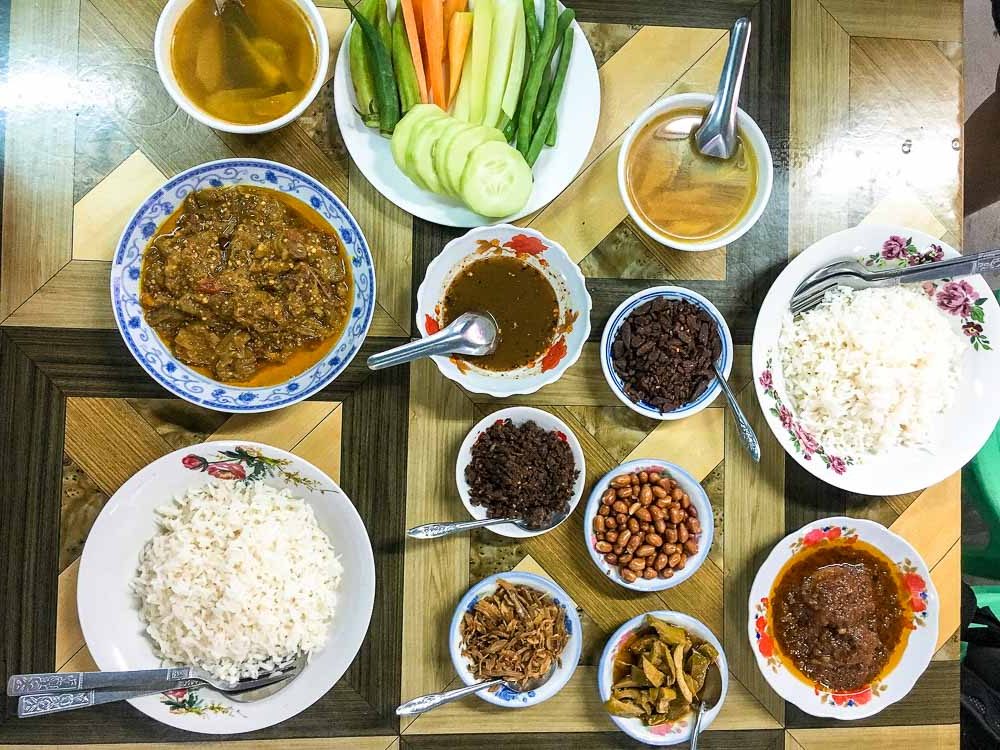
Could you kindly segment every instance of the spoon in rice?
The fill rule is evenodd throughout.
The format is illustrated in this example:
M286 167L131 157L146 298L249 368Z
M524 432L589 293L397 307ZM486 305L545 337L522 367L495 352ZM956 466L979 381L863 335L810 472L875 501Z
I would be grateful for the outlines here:
M518 688L517 684L501 678L496 678L437 693L433 693L418 697L404 703L396 709L397 716L407 716L421 714L439 707L445 704L496 686L503 686L517 693L532 692L545 684L552 675L556 667L556 662L553 662L548 671L542 676L526 680L524 686Z

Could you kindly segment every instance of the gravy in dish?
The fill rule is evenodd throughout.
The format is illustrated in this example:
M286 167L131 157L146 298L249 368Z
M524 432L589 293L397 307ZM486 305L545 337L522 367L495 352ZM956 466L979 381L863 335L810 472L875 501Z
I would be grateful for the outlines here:
M170 54L171 66L180 88L199 108L219 119L238 124L263 124L285 115L304 98L313 81L319 58L317 43L309 19L292 0L245 0L227 3L222 17L217 15L214 0L193 0L182 13L174 29Z
M626 164L626 184L630 200L645 221L668 242L672 239L703 242L718 238L735 226L749 210L757 190L757 159L744 137L740 137L737 152L728 160L704 156L697 149L694 136L707 111L696 108L679 108L662 113L651 120L638 132L629 149Z

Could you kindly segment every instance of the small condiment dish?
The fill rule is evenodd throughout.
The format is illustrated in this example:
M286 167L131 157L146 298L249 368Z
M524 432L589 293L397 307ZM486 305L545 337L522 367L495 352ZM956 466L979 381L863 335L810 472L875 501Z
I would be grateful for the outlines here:
M575 604L565 591L551 580L532 573L511 571L490 576L473 585L459 602L453 615L449 629L448 642L451 659L458 676L468 686L478 681L471 671L468 660L462 654L462 620L465 613L472 609L480 598L493 594L497 587L497 580L502 579L510 583L528 586L549 595L564 611L566 628L569 638L566 646L560 657L560 663L545 682L533 690L518 692L503 685L495 693L485 689L475 694L483 700L494 705L506 708L524 708L538 704L552 697L564 687L574 672L580 659L582 648L582 626Z
M614 369L612 358L612 345L622 324L636 308L658 297L674 300L684 300L701 307L717 324L722 347L720 358L715 362L727 380L732 372L734 357L734 347L731 332L722 314L708 299L694 291L674 286L657 286L636 293L621 303L610 316L603 332L600 345L601 367L609 386L620 401L634 411L649 418L663 421L681 419L695 414L708 407L722 391L720 383L716 379L697 399L670 412L662 412L643 402L635 402L625 393L622 381Z
M622 464L606 474L595 483L584 511L583 522L584 541L592 561L603 574L616 583L631 590L642 592L660 591L676 587L692 576L707 558L714 536L713 508L707 494L699 482L691 475L675 464L657 459L637 459ZM624 580L617 565L610 565L595 548L596 539L593 527L595 517L601 504L601 497L615 476L646 470L657 472L674 480L689 497L692 504L697 510L702 530L698 538L698 553L690 558L682 569L674 571L673 577L648 579L640 577L632 583Z
M536 536L547 532L564 522L575 510L584 492L586 471L584 455L579 441L568 425L562 420L548 412L536 408L519 406L499 410L482 419L468 433L460 448L456 463L456 483L463 503L471 516L478 520L487 518L486 508L472 504L469 493L469 486L465 476L466 467L470 464L472 446L484 431L498 421L510 419L516 426L532 420L544 430L558 432L569 445L579 473L576 480L567 512L559 522L547 528L534 531L509 523L489 527L491 531L502 536L514 538L524 538Z
M601 656L598 669L598 690L603 703L611 696L615 655L633 636L635 632L645 627L645 618L649 615L684 629L694 636L710 643L718 652L718 665L722 680L721 697L712 708L706 710L701 722L701 731L707 729L719 714L726 698L729 681L728 661L721 643L712 631L702 622L688 615L673 611L652 611L635 617L627 621L609 638ZM640 719L608 716L621 730L634 739L647 745L666 746L688 742L695 718L692 714L679 720L651 727L644 725Z
M857 720L874 715L906 696L927 667L938 647L940 601L929 569L915 548L905 539L874 521L844 517L831 517L812 521L778 542L758 570L751 588L748 603L747 633L758 668L772 689L808 715L845 720ZM909 596L912 619L905 645L895 664L890 661L886 671L869 684L850 692L834 692L808 680L784 658L776 641L770 600L778 579L794 556L806 548L832 542L851 544L859 541L873 547L895 565L902 591Z
M434 355L433 360L443 374L467 390L500 398L516 394L530 394L559 379L577 360L590 333L591 300L581 271L562 247L535 230L503 224L477 228L450 242L429 265L417 293L416 324L422 336L432 335L441 329L442 302L451 282L471 263L492 255L517 257L542 273L552 286L559 306L559 325L555 339L547 350L528 365L509 371L491 371L477 366L473 360Z
M313 101L326 81L330 55L329 39L323 19L316 6L311 0L292 0L308 21L316 43L318 61L313 79L303 98L287 113L270 121L258 124L243 124L226 121L210 114L196 104L181 89L171 63L171 48L175 28L183 13L194 0L168 0L160 14L153 41L154 58L161 81L170 96L182 110L200 123L219 131L240 134L256 134L269 132L285 126L298 118Z
M769 200L773 185L773 164L767 140L757 124L744 110L737 108L737 130L740 137L745 138L756 159L758 169L757 178L757 190L749 208L741 218L725 232L711 239L702 241L684 240L663 235L648 223L634 204L629 194L627 182L627 168L630 151L637 135L650 120L670 110L690 108L703 108L707 112L715 98L714 94L702 93L684 93L665 97L651 106L639 116L625 134L619 155L617 173L619 192L629 214L639 228L655 241L683 251L704 251L726 246L743 236L760 218Z

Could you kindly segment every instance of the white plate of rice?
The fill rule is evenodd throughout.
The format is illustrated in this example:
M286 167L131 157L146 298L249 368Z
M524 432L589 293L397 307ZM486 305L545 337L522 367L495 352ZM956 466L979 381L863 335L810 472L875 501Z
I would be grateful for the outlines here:
M365 526L350 500L330 477L309 463L286 451L247 441L217 441L178 450L148 465L125 483L108 502L93 526L81 558L77 593L80 624L90 653L101 670L128 670L192 663L227 680L250 677L300 650L310 653L308 666L280 692L254 703L238 703L209 688L172 691L129 701L140 711L163 723L193 732L228 734L252 731L279 723L306 709L330 690L352 663L368 630L375 594L374 558Z
M839 289L828 294L822 306L792 320L787 305L797 286L814 271L834 261L852 257L875 269L914 265L959 255L957 251L925 233L901 227L865 224L823 238L791 261L773 284L762 305L754 334L752 356L755 390L768 423L783 448L803 467L824 481L851 492L872 495L893 495L920 490L946 479L970 460L987 440L1000 416L1000 361L1000 308L984 279L978 275L885 289L857 291Z

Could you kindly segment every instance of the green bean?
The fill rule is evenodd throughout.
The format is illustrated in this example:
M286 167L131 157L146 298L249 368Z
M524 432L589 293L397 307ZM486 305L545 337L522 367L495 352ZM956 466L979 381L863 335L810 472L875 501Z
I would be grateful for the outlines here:
M564 86L573 44L573 27L567 26L563 36L562 47L548 102L543 113L539 126L536 130L531 142L529 150L525 157L529 165L533 165L537 159L555 121L556 109L562 90Z
M539 25L536 13L534 0L523 0L526 34L526 42L527 58L529 62L538 46L541 31Z
M545 74L541 82L534 118L533 127L537 128L544 110L547 105L554 74L550 77L551 62L565 34L566 29L571 25L575 17L575 12L571 9L567 9L560 14L555 35L555 43L544 68Z
M558 121L555 115L552 122L552 126L549 131L548 135L545 140L545 145L553 148L556 144L557 140Z
M541 81L555 42L555 31L557 23L556 12L556 0L545 0L545 20L542 34L534 55L521 99L521 110L518 117L517 142L517 149L526 156L530 147L534 113Z
M392 133L400 118L400 107L389 50L385 46L376 27L348 1L347 6L363 34L372 60L376 99L379 111L379 122L381 132L387 135Z
M419 87L404 24L402 11L396 13L396 15L391 25L392 39L391 51L394 70L400 98L401 112L407 112L416 104L420 102Z

